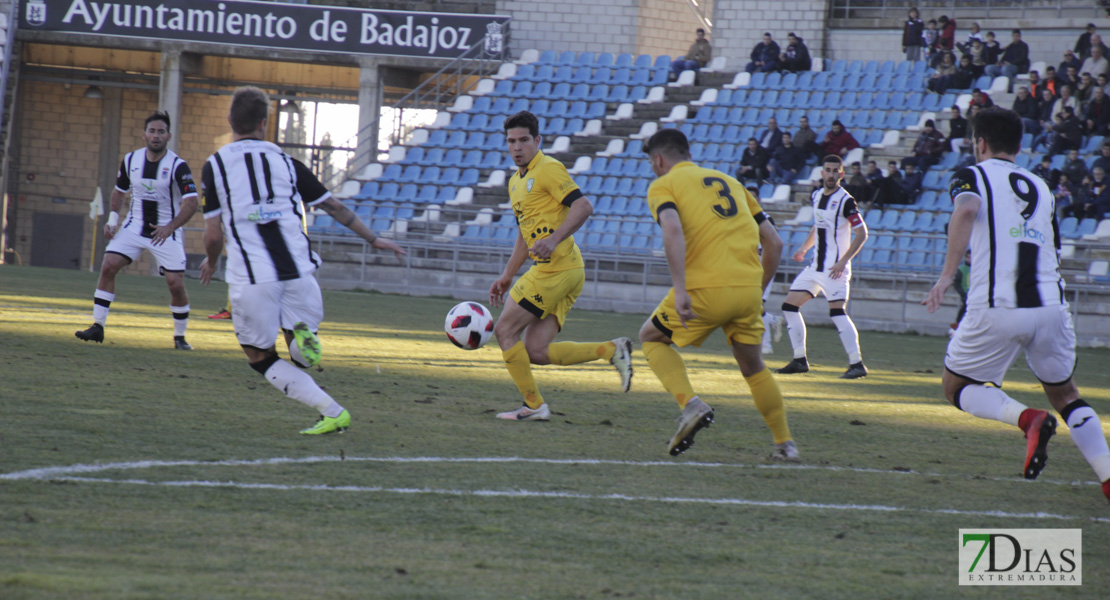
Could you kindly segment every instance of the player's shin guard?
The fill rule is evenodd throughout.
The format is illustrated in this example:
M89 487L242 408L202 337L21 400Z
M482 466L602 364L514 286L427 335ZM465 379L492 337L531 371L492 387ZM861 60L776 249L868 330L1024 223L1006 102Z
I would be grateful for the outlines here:
M838 331L840 339L849 359L849 364L853 365L862 362L858 333L851 318L847 315L844 309L830 309L830 316Z
M955 401L956 406L962 410L980 418L995 420L1018 427L1020 415L1027 407L1006 395L1000 389L979 384L972 384L964 387L956 393Z
M110 309L110 305L116 294L107 292L103 290L97 289L94 294L93 318L94 322L104 326Z
M685 408L687 402L696 395L688 378L684 362L680 354L669 344L658 342L644 342L642 348L649 365L667 391L673 395L680 408Z
M1083 456L1095 471L1099 481L1110 480L1110 451L1097 413L1082 399L1077 399L1069 404L1059 413L1069 428L1071 437Z
M615 345L611 342L592 343L558 342L550 344L547 349L549 362L556 365L573 365L603 359L609 361L615 352Z
M174 321L174 337L182 337L185 335L188 323L190 308L188 304L184 306L175 306L171 305L170 308Z
M766 368L764 370L749 377L745 378L750 388L754 403L768 426L771 430L776 444L783 443L792 439L787 422L781 391L770 370Z
M782 306L783 316L786 322L788 333L793 349L794 358L806 358L806 326L797 306L790 304L784 302Z
M326 417L334 418L339 416L344 408L337 403L323 390L319 387L311 376L276 356L272 356L257 363L251 363L251 367L258 371L276 388L287 396L315 409Z
M525 404L532 409L537 409L544 403L544 399L539 392L532 373L530 359L524 345L523 341L519 341L508 350L503 351L503 357L508 371L513 381L524 398Z

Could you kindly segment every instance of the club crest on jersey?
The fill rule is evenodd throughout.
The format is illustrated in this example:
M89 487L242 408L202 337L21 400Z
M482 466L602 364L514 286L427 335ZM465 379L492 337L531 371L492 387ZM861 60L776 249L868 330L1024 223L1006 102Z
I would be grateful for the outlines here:
M161 174L161 177L166 178L169 174L169 167L163 167Z
M261 221L271 221L282 217L283 215L282 211L267 211L259 207L256 211L249 213L247 217L248 221L256 222Z
M526 182L526 191L531 192L533 188L534 183L534 179L528 179Z

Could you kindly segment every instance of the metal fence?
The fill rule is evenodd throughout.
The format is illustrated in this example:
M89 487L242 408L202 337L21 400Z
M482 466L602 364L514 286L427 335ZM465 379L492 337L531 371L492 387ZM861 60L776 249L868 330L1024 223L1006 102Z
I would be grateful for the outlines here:
M930 0L919 1L903 0L831 0L830 19L857 19L861 18L900 19L904 17L910 8L917 7L921 12L942 13L957 19L972 18L1025 18L1030 15L1044 16L1045 12L1054 11L1057 18L1063 16L1065 10L1083 11L1089 5L1090 11L1086 18L1106 17L1105 8L1098 2L1079 3L1074 1L1056 0Z

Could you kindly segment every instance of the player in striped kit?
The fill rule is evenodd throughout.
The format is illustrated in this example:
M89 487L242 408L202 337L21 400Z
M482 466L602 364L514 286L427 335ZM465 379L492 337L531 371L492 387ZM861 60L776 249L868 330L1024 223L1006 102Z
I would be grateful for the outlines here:
M122 162L111 198L111 207L104 233L109 242L104 255L100 276L94 296L93 326L74 334L83 341L103 342L105 325L111 303L115 298L115 278L119 271L138 258L143 251L150 252L155 258L170 290L175 349L192 350L185 338L190 308L184 281L186 259L183 234L177 231L195 214L198 206L195 182L186 162L166 147L171 139L170 118L165 112L156 112L145 119L143 136L145 147L126 154ZM129 191L131 199L126 221L119 226L119 211Z
M981 110L972 121L972 138L977 164L954 173L949 190L955 206L948 228L948 243L944 269L925 301L928 311L936 312L969 246L972 253L968 310L948 346L942 383L944 394L954 406L977 417L999 421L1022 429L1027 440L1023 476L1035 480L1047 462L1047 445L1057 426L1056 418L1044 410L1028 408L1000 390L1005 373L1022 351L1053 407L1069 427L1073 441L1096 473L1106 497L1110 501L1110 451L1099 417L1081 397L1074 381L1076 339L1059 269L1059 234L1055 216L1054 196L1044 181L1013 162L1020 149L1023 122L1016 112L999 108Z
M314 275L320 263L302 226L301 205L321 208L376 249L390 249L399 257L406 253L394 242L377 236L348 208L336 200L304 164L283 153L278 146L264 140L270 105L268 94L258 88L246 87L235 90L228 119L233 131L232 142L221 148L207 160L202 172L204 203L206 260L201 266L201 283L209 283L227 239L228 251L226 276L236 337L253 368L284 394L320 412L318 423L300 433L312 435L342 432L352 421L349 412L318 386L310 374L294 367L310 368L321 360L321 346L316 334L324 313L321 292ZM275 348L275 331L281 328L293 364L279 358Z
M793 256L794 262L802 262L810 247L815 247L815 258L793 281L782 308L795 358L776 373L785 374L802 373L810 371L806 352L806 330L804 321L799 311L800 307L821 292L827 297L832 319L849 359L849 367L840 378L851 379L865 377L868 372L862 361L857 330L846 312L851 274L851 260L862 248L868 236L868 230L860 215L854 198L840 185L844 172L841 157L829 154L822 162L822 174L823 186L813 192L811 198L814 209L814 226L807 238Z

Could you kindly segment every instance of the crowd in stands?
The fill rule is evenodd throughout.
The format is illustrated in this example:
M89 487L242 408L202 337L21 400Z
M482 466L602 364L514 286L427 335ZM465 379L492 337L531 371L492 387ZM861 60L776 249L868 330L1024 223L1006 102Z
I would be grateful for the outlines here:
M737 178L746 184L751 183L758 185L766 182L776 184L790 184L795 180L807 164L816 164L819 158L831 154L843 157L850 151L860 147L859 143L838 119L831 123L830 129L818 143L816 131L810 127L808 117L802 115L798 129L793 133L780 129L776 118L771 116L765 129L747 140L747 146L743 152L736 174Z

